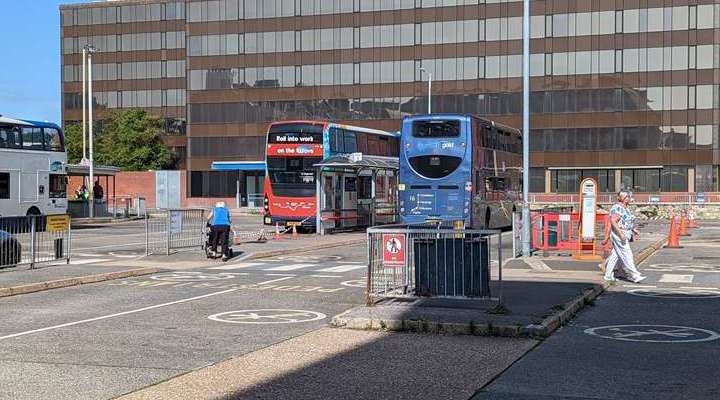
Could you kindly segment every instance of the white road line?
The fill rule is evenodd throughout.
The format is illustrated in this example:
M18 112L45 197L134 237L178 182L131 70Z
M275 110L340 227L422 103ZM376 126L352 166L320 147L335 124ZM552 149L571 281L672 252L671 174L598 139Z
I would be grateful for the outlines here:
M265 263L240 263L236 264L233 264L214 267L211 267L207 269L214 270L233 270L252 267L258 266L265 265Z
M266 276L287 276L294 277L298 275L294 274L290 274L274 273L269 273L267 274L263 274Z
M289 264L287 265L283 265L281 266L264 269L263 271L289 271L301 269L309 267L313 267L317 265L315 264Z
M255 285L265 285L271 283L282 281L293 278L293 276L288 276L290 277L285 277L267 281L254 284Z
M338 275L310 275L311 277L322 278L342 278L342 276Z
M623 285L623 287L634 288L645 288L643 289L652 288L657 288L657 286L647 285Z
M694 275L669 274L663 274L659 282L666 283L692 283L693 279L694 279Z
M7 339L43 332L86 323L122 316L141 312L168 306L192 301L236 291L240 289L229 289L223 291L211 293L203 295L155 305L108 315L57 325L17 333L4 336L0 336L0 341Z
M367 266L365 265L338 265L340 266L326 268L318 270L316 271L319 272L346 272L358 269L367 268Z
M680 287L680 289L684 289L699 290L720 290L720 288L710 287Z

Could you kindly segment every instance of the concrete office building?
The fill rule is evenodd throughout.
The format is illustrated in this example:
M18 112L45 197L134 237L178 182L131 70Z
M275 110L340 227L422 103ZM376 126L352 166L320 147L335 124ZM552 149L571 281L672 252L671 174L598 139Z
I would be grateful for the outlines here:
M135 1L125 0L61 6L64 123L80 120L80 50L86 42L97 46L95 96L99 118L114 108L145 107L165 119L169 143L186 160L188 197L234 197L238 171L212 171L213 161L263 160L265 128L269 122L286 119L327 119L387 130L398 130L402 116L427 111L427 77L419 68L433 72L432 112L460 112L484 115L512 126L521 127L522 1L497 0L239 0ZM629 186L638 192L674 192L717 191L719 163L720 1L706 0L536 0L532 3L531 84L531 192L574 193L580 177L595 176L604 192ZM258 190L258 173L242 172L242 191Z

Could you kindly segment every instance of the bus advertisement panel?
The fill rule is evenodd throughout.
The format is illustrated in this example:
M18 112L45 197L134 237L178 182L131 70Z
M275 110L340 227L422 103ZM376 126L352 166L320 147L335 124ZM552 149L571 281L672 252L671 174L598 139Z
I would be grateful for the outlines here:
M503 228L511 225L511 216L521 188L522 143L519 131L476 116L449 114L406 117L402 124L399 181L401 222L412 224L436 221L453 226L462 225L478 228Z

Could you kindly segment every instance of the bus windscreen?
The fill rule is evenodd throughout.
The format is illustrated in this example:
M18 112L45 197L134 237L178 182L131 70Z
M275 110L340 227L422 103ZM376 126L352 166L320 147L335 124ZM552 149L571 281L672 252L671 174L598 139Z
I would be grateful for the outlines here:
M297 197L311 197L315 195L315 169L314 165L322 161L321 157L272 157L267 157L267 168L273 194L278 196Z
M433 138L454 137L458 137L460 134L460 120L422 120L420 121L414 121L412 127L412 136L420 138Z
M320 125L297 123L289 123L287 124L280 124L271 126L268 133L268 143L309 144L322 144L323 126Z

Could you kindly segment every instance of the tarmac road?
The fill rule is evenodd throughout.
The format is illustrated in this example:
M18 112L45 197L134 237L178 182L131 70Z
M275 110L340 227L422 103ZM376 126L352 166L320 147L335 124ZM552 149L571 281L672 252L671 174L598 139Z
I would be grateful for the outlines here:
M694 231L692 237L681 239L685 249L662 249L639 268L650 277L640 285L625 283L616 286L596 301L595 305L532 351L474 397L473 400L488 399L622 399L643 400L673 399L714 400L720 398L720 253L720 226L709 225Z

